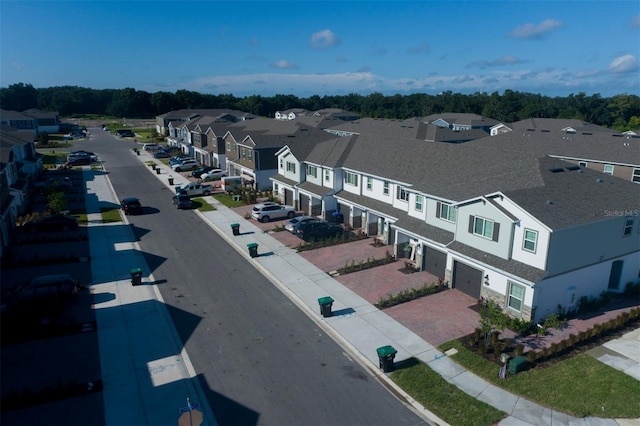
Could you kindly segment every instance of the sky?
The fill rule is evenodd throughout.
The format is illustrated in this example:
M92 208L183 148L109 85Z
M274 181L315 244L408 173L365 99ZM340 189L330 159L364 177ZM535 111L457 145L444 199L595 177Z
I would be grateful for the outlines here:
M423 93L434 95L446 91L465 94L502 92L509 90L555 96L583 93L605 96L640 93L640 4L637 0L565 1L306 1L147 1L143 0L117 1L28 1L0 0L0 88L21 82L39 88L70 85L98 89L132 88L149 92L185 90L211 94L230 94L236 96L290 94L299 97L380 93L385 95Z

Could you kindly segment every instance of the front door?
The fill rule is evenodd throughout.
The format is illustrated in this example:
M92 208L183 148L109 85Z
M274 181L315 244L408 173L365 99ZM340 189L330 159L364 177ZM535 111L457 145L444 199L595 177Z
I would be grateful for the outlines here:
M623 264L623 260L617 260L612 263L609 280L608 287L609 290L618 290L619 288L622 271Z

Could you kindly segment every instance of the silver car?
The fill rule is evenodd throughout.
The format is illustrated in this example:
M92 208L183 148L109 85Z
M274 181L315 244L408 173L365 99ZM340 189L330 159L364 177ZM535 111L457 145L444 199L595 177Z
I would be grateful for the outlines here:
M287 222L284 226L285 229L291 233L296 233L295 228L296 225L310 220L314 220L314 218L310 216L302 215L304 216L299 216L295 217Z

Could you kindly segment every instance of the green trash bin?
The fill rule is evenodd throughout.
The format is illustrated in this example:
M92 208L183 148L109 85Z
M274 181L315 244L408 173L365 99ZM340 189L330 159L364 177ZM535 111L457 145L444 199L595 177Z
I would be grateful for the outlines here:
M391 372L395 369L394 364L395 355L397 354L397 350L388 344L387 346L377 348L377 352L379 360L379 367L385 372Z
M142 281L142 269L140 268L135 268L130 270L131 280L131 282L132 286L141 285Z
M254 258L258 256L258 244L256 243L249 243L251 244L247 244L247 245L249 252L251 258Z
M318 299L318 303L320 307L320 312L323 317L331 317L332 315L332 305L334 301L331 297L327 296Z
M240 226L241 225L237 223L233 223L230 225L234 236L236 236L240 235L240 230L239 232Z
M523 356L518 356L508 361L508 371L513 374L516 374L520 372L524 371L528 369L528 363L525 357Z

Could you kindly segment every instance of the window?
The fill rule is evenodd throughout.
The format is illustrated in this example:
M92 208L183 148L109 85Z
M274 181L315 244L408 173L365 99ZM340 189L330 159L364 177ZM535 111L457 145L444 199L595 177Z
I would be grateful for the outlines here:
M275 196L277 196L279 192L279 185L275 183L274 184L274 189L273 191Z
M344 179L345 183L355 186L357 186L358 182L357 175L353 173L349 172L345 172L345 177Z
M366 186L367 190L372 190L373 180L371 177L367 177L367 179Z
M231 143L229 142L227 142L227 151L231 151Z
M252 152L254 152L250 149L248 149L247 152L247 157L249 161L252 161Z
M398 187L397 194L397 199L401 200L406 201L408 202L409 198L409 192L404 189L405 188Z
M604 167L604 173L606 174L613 175L614 167L613 165L607 164Z
M389 195L389 182L384 181L383 192L384 195Z
M640 168L634 168L632 174L632 182L639 183L640 183Z
M279 160L279 167L280 169L284 168L284 159L281 157Z
M288 172L295 173L296 171L296 164L292 162L287 162L286 165L286 169Z
M244 159L246 159L246 148L242 147L241 150L241 157Z
M307 168L307 175L317 178L317 167L315 166L308 165Z
M324 177L325 181L329 181L330 179L330 170L326 169L324 171Z
M518 312L521 312L522 308L525 290L523 286L518 285L514 283L509 283L509 292L507 304L508 307Z
M538 233L535 231L527 229L525 229L524 232L524 236L523 249L534 253L536 252L536 246Z
M452 205L444 203L437 203L437 207L436 214L437 217L447 221L455 223L456 221L456 210Z
M423 209L423 196L421 195L416 195L415 202L415 210L420 211L424 210Z
M625 223L623 231L623 237L625 237L631 235L634 221L633 217L626 217L625 219Z
M496 241L498 240L497 224L492 220L486 219L480 217L476 217L470 216L470 228L471 226L470 232L476 235Z

